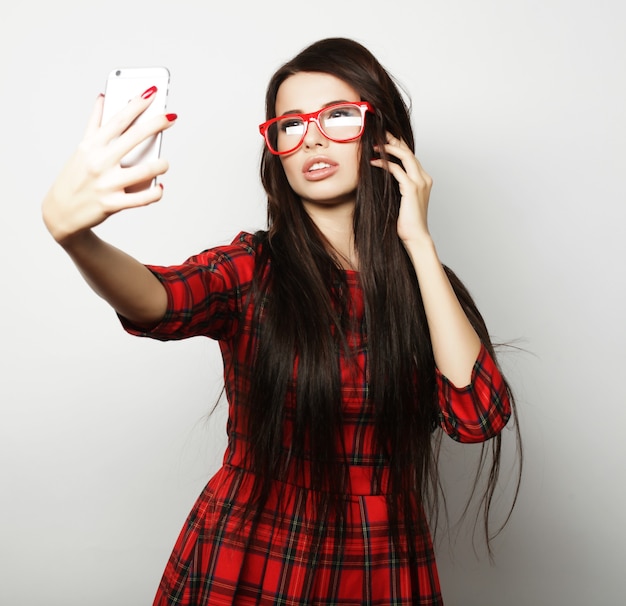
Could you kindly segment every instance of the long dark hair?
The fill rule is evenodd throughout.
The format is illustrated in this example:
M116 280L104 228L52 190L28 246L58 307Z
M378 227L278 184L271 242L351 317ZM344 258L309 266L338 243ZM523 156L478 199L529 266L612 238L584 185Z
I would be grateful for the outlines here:
M361 142L359 175L353 226L364 300L368 350L368 404L373 407L376 424L376 443L389 470L390 493L388 503L392 523L402 519L410 532L423 530L425 522L419 513L421 505L436 507L440 483L437 472L438 440L432 438L438 426L435 363L417 276L396 231L400 199L398 184L386 171L372 168L373 146L384 144L387 130L415 149L409 108L392 77L369 51L356 41L333 37L312 44L276 71L268 86L266 97L266 119L274 117L278 88L290 76L299 72L328 73L346 82L375 107L375 116L368 115ZM345 276L326 241L288 183L279 158L264 150L261 163L261 178L268 197L268 230L256 233L258 247L253 294L256 305L254 320L258 342L252 366L249 393L250 463L257 474L256 503L267 497L271 478L280 478L290 464L298 464L306 445L311 459L311 488L334 498L337 507L346 488L345 452L336 452L342 417L338 351L342 349L349 358L350 346L345 337L351 319ZM493 356L494 352L485 324L466 288L451 271L447 270L452 286L482 342ZM499 470L501 437L496 435L483 449L482 468L491 447L491 467L483 500L487 536L489 511ZM292 442L287 450L284 446L285 400L293 379L297 357L297 380Z

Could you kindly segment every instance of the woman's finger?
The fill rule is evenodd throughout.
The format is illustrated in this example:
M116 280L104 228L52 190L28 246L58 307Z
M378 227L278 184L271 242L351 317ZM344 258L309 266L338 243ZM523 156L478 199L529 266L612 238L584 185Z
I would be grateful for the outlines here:
M126 168L120 168L116 178L116 186L126 190L136 185L151 182L157 177L167 172L169 165L166 159L159 158L155 160L143 163Z
M116 140L110 142L106 152L106 160L112 163L118 163L131 151L148 139L171 127L177 118L177 114L166 114L157 116L145 122L136 124L118 137Z
M111 215L126 209L144 206L160 201L163 194L163 187L157 184L133 193L117 192L107 197L103 204L107 214Z
M104 101L104 97L101 93L97 98L90 116L85 132L85 138L92 137L97 131L100 126Z
M413 152L404 141L395 137L387 132L387 144L383 147L386 153L397 158L401 161L404 168L409 177L415 181L419 181L428 176L421 165Z
M403 140L395 137L387 132L387 142L384 146L384 150L387 154L400 160L402 164L403 169L411 180L419 186L424 185L429 188L432 186L432 180L430 176L424 169L412 150ZM398 172L391 173L398 178ZM392 162L389 164L396 164Z
M403 167L393 162L380 158L380 159L371 159L371 165L384 169L388 172L402 185L407 185L412 181L411 179Z
M152 87L141 94L129 100L125 107L113 115L100 125L99 136L101 143L106 144L122 135L141 115L150 105L154 99L156 91L156 87Z

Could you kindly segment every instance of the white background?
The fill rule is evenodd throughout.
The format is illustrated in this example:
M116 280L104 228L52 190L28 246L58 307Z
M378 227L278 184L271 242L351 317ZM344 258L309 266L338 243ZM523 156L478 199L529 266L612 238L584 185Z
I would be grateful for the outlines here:
M3 262L0 319L0 603L13 606L149 605L173 543L196 496L219 463L224 445L224 409L206 419L222 384L217 344L199 339L167 344L126 336L110 309L88 289L63 251L49 238L40 218L40 200L81 137L93 103L112 67L163 64L171 69L170 110L179 113L179 122L164 136L163 153L171 162L162 203L113 218L97 232L146 263L177 263L194 253L265 225L264 197L257 177L265 84L277 67L315 39L336 35L352 37L367 45L411 93L419 157L434 179L430 222L442 260L454 268L473 293L495 340L514 341L524 350L505 353L502 358L517 394L525 445L525 476L515 516L495 544L495 567L480 548L477 559L465 530L452 545L444 537L438 549L444 597L449 606L623 605L626 488L625 399L623 387L626 300L624 282L626 198L626 10L621 0L429 0L337 2L209 2L24 0L3 8L0 23L1 192L0 253ZM452 448L444 466L453 509L461 498L467 449Z

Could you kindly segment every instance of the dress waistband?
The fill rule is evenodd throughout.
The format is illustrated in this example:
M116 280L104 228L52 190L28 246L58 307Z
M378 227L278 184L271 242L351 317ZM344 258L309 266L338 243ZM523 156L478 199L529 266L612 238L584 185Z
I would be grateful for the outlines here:
M346 488L346 496L352 495L357 496L369 496L384 495L389 493L389 468L382 469L376 478L374 467L365 465L347 465L348 479L348 484ZM294 464L290 465L288 470L284 476L276 479L277 481L311 490L310 467L305 463L297 474ZM250 473L254 473L240 456L227 452L224 458L224 465Z

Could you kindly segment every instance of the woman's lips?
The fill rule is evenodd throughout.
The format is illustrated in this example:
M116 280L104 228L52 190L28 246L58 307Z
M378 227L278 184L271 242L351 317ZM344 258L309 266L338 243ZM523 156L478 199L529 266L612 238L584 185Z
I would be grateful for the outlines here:
M321 158L317 157L310 160L305 163L302 171L305 179L309 181L317 181L325 179L336 173L339 168L338 164L326 158Z

